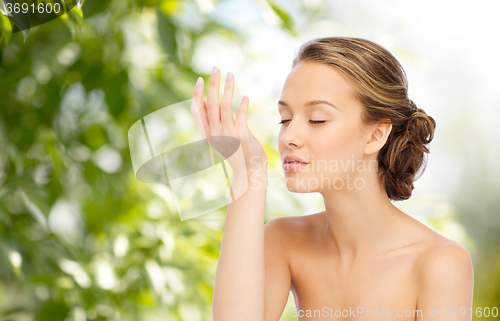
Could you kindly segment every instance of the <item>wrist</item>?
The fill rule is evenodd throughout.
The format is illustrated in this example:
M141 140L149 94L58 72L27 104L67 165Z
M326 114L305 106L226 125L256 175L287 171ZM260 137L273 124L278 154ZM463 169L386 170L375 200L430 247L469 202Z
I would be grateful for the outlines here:
M263 187L267 188L268 173L267 168L261 168L257 169L255 168L251 169L245 168L241 168L239 169L233 169L232 185L241 187L253 189L259 189Z
M268 165L267 160L266 162L260 163L249 163L247 162L246 164L242 162L240 163L234 163L230 164L234 173L240 176L261 175L267 175L268 169Z
M250 179L251 178L257 179L259 178L263 179L267 179L268 175L268 171L266 167L260 168L248 168L242 167L240 168L233 168L233 177L244 178Z

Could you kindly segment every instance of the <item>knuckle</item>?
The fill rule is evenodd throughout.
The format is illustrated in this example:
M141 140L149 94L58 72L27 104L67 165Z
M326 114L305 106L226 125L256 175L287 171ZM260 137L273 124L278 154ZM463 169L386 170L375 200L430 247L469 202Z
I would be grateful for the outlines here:
M215 103L214 105L211 100L208 100L207 105L207 110L209 115L212 115L209 117L214 117L213 114L214 107Z
M217 79L214 78L216 77L211 77L209 83L209 85L217 85L218 83Z

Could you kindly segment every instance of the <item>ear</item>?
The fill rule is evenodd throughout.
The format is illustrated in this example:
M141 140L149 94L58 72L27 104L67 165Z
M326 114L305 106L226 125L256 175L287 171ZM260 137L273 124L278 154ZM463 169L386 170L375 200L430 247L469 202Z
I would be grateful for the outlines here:
M385 144L392 129L392 123L376 123L371 129L369 133L369 139L366 143L364 150L364 153L368 155L378 152Z

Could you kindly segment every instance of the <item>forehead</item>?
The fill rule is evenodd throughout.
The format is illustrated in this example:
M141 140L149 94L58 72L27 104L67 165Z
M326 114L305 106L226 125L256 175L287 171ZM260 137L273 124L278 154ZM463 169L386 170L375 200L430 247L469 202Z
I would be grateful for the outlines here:
M342 104L353 100L352 88L343 77L340 72L333 67L323 64L315 62L301 62L292 69L285 81L281 97L281 100L292 100L296 102L303 102L316 99L330 99L334 103Z

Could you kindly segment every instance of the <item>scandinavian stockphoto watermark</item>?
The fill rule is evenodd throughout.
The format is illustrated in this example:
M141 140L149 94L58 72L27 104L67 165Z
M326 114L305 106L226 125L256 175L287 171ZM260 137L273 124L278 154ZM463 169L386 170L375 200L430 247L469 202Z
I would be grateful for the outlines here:
M268 188L280 189L284 186L294 185L294 190L310 192L328 189L343 190L341 189L354 190L352 189L360 190L365 188L366 184L365 180L361 174L371 172L378 172L378 160L371 160L355 159L353 154L350 159L314 160L314 155L312 155L307 166L299 167L289 175L285 175L284 181L281 177L273 177L268 180ZM283 171L283 162L281 160L274 162L268 162L268 170L275 171L279 172ZM251 171L261 172L260 163L253 163L253 157L250 160L253 166ZM251 184L252 188L260 188L260 182L258 179L255 184ZM293 175L293 173L298 173L299 175ZM302 175L299 173L309 173Z
M143 117L131 126L128 133L129 146L134 173L137 179L146 183L154 183L167 184L172 195L166 196L175 204L181 220L191 219L214 211L227 205L242 195L246 188L245 184L241 186L239 190L230 189L229 165L225 159L241 151L239 141L232 137L210 137L226 148L223 156L210 146L200 131L193 117L192 111L196 109L195 99L189 99L160 109Z
M128 133L129 147L134 174L138 180L147 183L158 183L167 185L171 194L166 196L177 209L181 220L186 220L210 213L227 205L240 197L249 188L261 188L263 184L267 184L267 188L279 189L285 186L305 192L311 192L326 189L336 189L359 190L365 188L364 173L378 170L377 162L372 160L368 161L351 158L340 160L329 160L315 159L314 155L309 156L308 165L283 175L269 175L266 181L262 180L262 171L278 171L284 173L284 166L281 160L273 163L261 164L256 162L255 158L250 158L250 168L246 175L236 184L232 184L232 169L228 161L238 164L245 164L245 159L239 140L228 136L209 136L210 144L208 143L199 118L198 108L194 99L189 99L160 109L143 117L132 125Z

